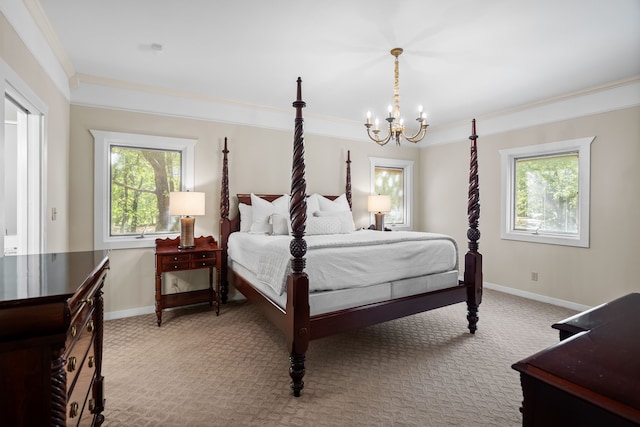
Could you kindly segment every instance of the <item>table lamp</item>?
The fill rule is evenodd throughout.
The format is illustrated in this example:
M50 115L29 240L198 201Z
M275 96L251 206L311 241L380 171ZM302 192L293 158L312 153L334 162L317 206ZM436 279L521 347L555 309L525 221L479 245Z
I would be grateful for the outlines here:
M187 249L195 247L194 234L195 215L205 215L205 193L201 192L188 192L170 192L170 215L175 216L181 216L180 221L180 239L178 249Z
M389 195L368 195L368 212L375 212L375 224L376 230L380 231L384 230L384 212L389 212L391 209L391 199Z

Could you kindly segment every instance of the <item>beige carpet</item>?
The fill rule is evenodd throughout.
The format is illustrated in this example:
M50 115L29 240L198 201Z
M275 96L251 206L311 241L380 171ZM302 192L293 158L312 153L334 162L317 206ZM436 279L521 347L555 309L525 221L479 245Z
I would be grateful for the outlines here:
M234 302L224 305L218 318L208 305L165 312L162 327L158 329L154 314L105 322L104 366L107 426L464 426L521 426L519 408L522 398L518 373L511 368L511 364L558 341L557 332L549 327L552 323L572 315L573 311L493 291L486 290L480 313L479 330L471 336L466 329L466 309L463 303L356 331L311 342L307 357L305 387L300 398L290 396L287 354L283 337L249 302Z

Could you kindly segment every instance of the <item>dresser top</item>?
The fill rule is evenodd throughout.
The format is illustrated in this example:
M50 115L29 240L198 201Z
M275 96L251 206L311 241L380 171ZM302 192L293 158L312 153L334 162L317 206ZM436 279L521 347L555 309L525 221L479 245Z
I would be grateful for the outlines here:
M95 251L10 256L0 257L0 308L34 301L69 297L88 280L92 279L94 275L108 263L109 250L99 250Z

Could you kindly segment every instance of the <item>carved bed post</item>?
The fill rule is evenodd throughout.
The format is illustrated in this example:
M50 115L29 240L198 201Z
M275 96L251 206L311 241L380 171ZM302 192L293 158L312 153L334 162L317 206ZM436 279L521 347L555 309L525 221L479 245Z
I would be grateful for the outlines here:
M479 246L478 241L481 235L478 225L480 214L479 191L478 163L477 160L477 145L476 122L473 118L472 125L472 135L468 138L471 140L470 155L469 181L468 200L468 211L469 227L467 231L467 236L469 240L468 245L469 250L465 256L465 266L464 281L467 286L468 327L471 333L475 333L477 329L478 315L478 308L481 302L482 298L483 275L482 274L482 256L478 251Z
M299 397L304 384L303 379L305 372L305 357L310 337L309 283L307 275L304 271L306 261L304 257L307 251L307 246L304 236L306 225L306 191L304 149L303 123L302 110L307 104L302 100L301 80L300 76L297 80L297 98L292 105L296 109L291 188L290 215L292 226L292 239L290 244L291 262L292 273L287 277L287 304L286 308L287 318L287 342L290 353L290 366L289 373L292 380L290 385L295 397Z
M352 195L351 174L351 170L350 163L351 165L350 155L350 151L349 149L347 153L346 170L346 185L345 192L347 200L351 210L352 210Z
M227 256L227 240L230 233L229 208L229 193L228 170L228 160L227 137L225 137L224 143L224 147L222 151L223 155L223 162L221 184L220 210L221 214L220 225L220 242L221 246L224 250L222 252L222 267L220 273L222 277L221 301L226 304L228 295Z

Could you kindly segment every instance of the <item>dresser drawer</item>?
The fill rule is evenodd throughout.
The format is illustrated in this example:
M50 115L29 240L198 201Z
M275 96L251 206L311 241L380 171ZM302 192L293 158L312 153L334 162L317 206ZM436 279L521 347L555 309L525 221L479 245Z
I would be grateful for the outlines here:
M77 373L77 380L75 385L68 395L67 404L67 425L73 426L86 425L90 425L93 417L92 413L96 406L96 402L92 385L95 378L95 357L92 345L91 349L84 360Z
M72 320L69 328L67 331L67 337L65 346L68 351L70 347L72 347L74 343L80 336L83 330L86 326L87 322L90 318L93 311L92 305L88 304L83 304L83 306L81 309Z
M84 364L90 364L92 369L95 362L93 347L93 341L95 326L92 316L93 310L88 311L88 317L84 319L84 323L81 323L76 336L71 342L67 342L65 370L67 374L67 391L71 393L76 385L77 379L81 371Z

